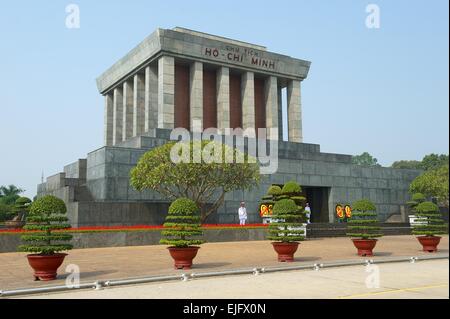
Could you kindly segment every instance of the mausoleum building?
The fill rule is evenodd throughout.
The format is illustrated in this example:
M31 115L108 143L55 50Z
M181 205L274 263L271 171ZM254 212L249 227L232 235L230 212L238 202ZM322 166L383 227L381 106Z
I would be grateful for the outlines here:
M240 201L246 200L249 222L262 222L258 210L260 199L271 184L281 184L294 179L302 185L313 212L313 222L335 222L334 206L338 203L346 204L365 197L375 202L382 220L395 217L405 221L405 203L409 198L408 191L409 183L421 172L414 170L402 170L380 167L363 167L352 164L350 155L322 153L319 145L303 143L301 92L302 81L306 80L311 62L268 51L262 46L177 27L173 29L158 29L96 79L98 90L104 97L104 146L89 153L86 157L66 166L63 172L50 177L38 187L38 195L53 194L63 199L67 204L69 217L73 226L153 224L162 224L168 205L168 200L151 191L138 192L130 186L129 173L144 152L168 141L172 129L181 127L188 130L214 128L221 134L228 128L276 128L279 132L266 137L278 142L278 171L264 179L260 187L251 191L237 191L227 194L224 205L207 221L211 223L237 223L237 211ZM283 139L283 130L288 133Z

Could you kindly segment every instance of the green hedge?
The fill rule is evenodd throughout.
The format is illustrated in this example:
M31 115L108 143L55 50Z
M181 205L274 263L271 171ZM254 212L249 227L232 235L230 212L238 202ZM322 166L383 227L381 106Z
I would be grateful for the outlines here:
M366 199L362 199L353 203L352 208L353 209L352 216L347 222L347 236L352 237L364 239L373 239L382 236L381 229L377 218L376 207L371 201Z
M63 200L51 195L48 195L34 201L29 208L30 215L27 218L27 222L23 229L37 232L26 233L21 236L22 241L28 243L19 246L19 251L49 255L59 252L72 249L72 245L63 242L72 240L72 235L68 233L55 233L52 231L66 229L71 227L66 216L66 206Z
M171 203L164 225L163 223L164 229L160 232L163 237L159 243L181 248L195 245L201 245L204 241L196 237L200 237L203 233L201 229L201 220L198 207L193 201L187 198L180 198Z
M276 220L269 224L269 233L267 239L282 242L291 242L304 240L304 231L298 228L303 227L302 220L304 217L304 210L300 209L294 201L290 199L281 199L274 204L272 218Z

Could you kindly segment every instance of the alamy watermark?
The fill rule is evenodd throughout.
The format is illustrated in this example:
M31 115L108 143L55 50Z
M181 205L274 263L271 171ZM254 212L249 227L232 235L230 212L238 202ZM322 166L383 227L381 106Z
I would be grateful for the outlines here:
M376 4L368 4L366 7L366 13L368 13L365 22L366 27L370 29L379 29L380 27L380 7Z
M200 121L193 121L193 128L192 132L184 128L178 128L171 130L170 139L178 141L172 148L171 153L171 162L177 163L259 163L260 174L273 174L277 172L278 168L278 139L273 137L278 137L278 128L259 128L256 135L256 130L252 128L244 129L238 128L234 129L228 128L222 129L212 128L208 128L204 130L199 129L200 125ZM199 142L207 140L212 142L202 147L201 143L194 143L191 151L190 142ZM235 149L240 152L234 152Z
M375 289L380 288L380 269L378 265L371 264L367 264L365 268L365 272L368 273L368 274L365 280L365 284L368 289Z
M65 284L67 288L79 288L80 286L80 269L78 265L74 264L68 264L65 270L67 274L68 273L70 274L66 277Z
M66 15L65 24L66 28L71 29L79 29L80 27L80 10L79 5L71 3L73 4L68 4L65 8Z

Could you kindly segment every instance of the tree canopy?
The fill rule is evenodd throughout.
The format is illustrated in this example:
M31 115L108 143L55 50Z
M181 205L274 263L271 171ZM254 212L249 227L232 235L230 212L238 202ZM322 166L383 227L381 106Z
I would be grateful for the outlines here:
M352 156L352 163L357 165L366 166L381 166L378 162L378 160L372 156L372 155L367 152L365 152L360 155L358 155Z
M155 191L172 200L183 197L193 200L200 210L203 222L223 204L226 193L235 190L249 190L259 184L260 178L259 167L256 160L238 150L222 144L209 141L195 142L186 142L177 150L180 143L170 142L162 146L154 148L143 155L131 172L131 185L139 191L147 189ZM200 150L202 154L213 152L220 157L213 161L207 161L204 157L199 161L193 161L197 155L195 150ZM180 157L186 156L186 148L188 153L186 161L173 162L173 151ZM230 157L235 159L242 158L243 162L229 161Z
M447 164L438 168L426 171L421 175L414 179L409 188L410 193L422 193L427 197L431 197L436 198L439 204L448 208L449 204L449 165Z
M7 205L13 205L15 202L20 196L19 194L23 193L24 191L25 190L21 189L14 185L10 185L8 186L0 186L0 203Z
M421 161L413 160L403 160L395 161L391 166L392 168L405 169L421 169L426 171L439 168L440 167L449 164L449 155L443 154L437 154L431 153L433 154L425 155Z
M398 161L395 161L391 166L392 168L401 169L421 169L420 164L421 166L421 161L413 160L402 160Z

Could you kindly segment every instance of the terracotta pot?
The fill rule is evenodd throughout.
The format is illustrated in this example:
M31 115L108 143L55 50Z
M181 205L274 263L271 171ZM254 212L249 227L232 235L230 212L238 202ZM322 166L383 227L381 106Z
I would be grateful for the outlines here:
M168 247L171 256L174 260L174 268L177 269L191 269L193 259L195 258L200 247L195 246L191 246L189 247L182 248L172 247Z
M376 245L377 241L377 239L352 239L354 245L358 250L358 255L361 256L373 256L373 249Z
M418 236L417 238L423 247L423 251L432 252L437 252L437 247L440 242L441 238L440 236Z
M30 265L33 268L35 280L47 281L56 279L57 274L57 270L63 262L67 254L63 253L56 253L51 255L31 254L27 255L27 258Z
M294 260L294 255L298 248L299 244L298 242L272 242L275 251L277 252L278 256L278 261L281 262L293 262Z

